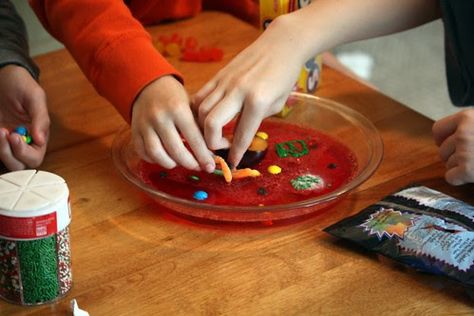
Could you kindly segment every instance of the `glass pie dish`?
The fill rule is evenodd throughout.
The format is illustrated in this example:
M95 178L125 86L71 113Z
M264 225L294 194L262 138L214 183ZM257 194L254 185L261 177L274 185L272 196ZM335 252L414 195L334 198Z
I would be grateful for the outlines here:
M115 166L124 178L143 191L159 204L172 211L186 217L222 222L257 223L271 223L293 219L314 214L322 210L326 210L369 178L379 166L383 155L383 142L375 126L364 116L348 107L334 101L310 95L295 92L291 94L287 103L291 109L287 115L283 117L274 116L266 119L265 122L288 124L316 131L337 140L348 148L352 152L356 162L356 167L351 177L339 186L320 195L280 204L264 205L240 205L210 203L180 196L159 189L148 181L144 181L143 170L145 162L141 160L134 150L131 141L130 130L128 126L118 132L112 146L112 155Z

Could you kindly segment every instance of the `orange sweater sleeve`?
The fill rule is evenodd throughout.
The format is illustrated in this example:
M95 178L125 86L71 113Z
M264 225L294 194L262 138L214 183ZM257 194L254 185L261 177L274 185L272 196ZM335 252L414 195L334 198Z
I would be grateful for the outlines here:
M66 46L84 73L99 93L114 105L127 122L130 122L131 107L136 97L145 86L160 76L171 74L181 79L181 75L157 52L152 43L150 35L132 15L127 6L120 0L30 0L30 4L46 29Z

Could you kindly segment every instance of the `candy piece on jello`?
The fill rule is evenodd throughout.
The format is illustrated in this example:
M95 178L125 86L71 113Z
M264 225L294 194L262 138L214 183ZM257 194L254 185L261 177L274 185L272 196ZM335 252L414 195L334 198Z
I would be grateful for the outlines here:
M305 190L311 190L320 189L324 187L324 183L323 179L319 176L314 175L310 174L307 174L299 176L296 178L291 180L291 183L294 189L298 191Z
M257 136L255 136L252 141L248 149L244 154L237 168L248 168L252 167L256 165L261 161L262 161L266 154L268 148L268 144L267 140ZM229 149L221 149L214 152L221 157L226 160L229 153ZM232 140L232 136L226 136L227 139Z
M204 200L208 198L208 193L204 191L199 190L201 191L196 191L193 196L195 198L193 199L200 200Z
M267 169L270 174L275 174L273 175L280 174L282 170L281 167L280 167L276 165L270 165Z

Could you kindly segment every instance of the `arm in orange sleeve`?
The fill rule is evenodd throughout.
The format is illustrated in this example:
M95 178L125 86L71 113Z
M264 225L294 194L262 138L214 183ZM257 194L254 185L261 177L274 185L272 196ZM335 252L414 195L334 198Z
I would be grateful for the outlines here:
M135 99L144 87L154 80L164 75L174 75L180 79L180 74L157 52L152 43L150 36L140 23L134 18L126 5L120 0L30 0L30 4L46 29L66 46L86 76L91 82L97 91L114 105L127 122L130 122L131 107Z

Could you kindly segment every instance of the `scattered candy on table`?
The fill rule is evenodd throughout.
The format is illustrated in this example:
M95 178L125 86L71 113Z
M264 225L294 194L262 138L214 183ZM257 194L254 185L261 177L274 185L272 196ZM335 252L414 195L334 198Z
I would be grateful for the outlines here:
M166 56L178 58L183 61L196 62L210 62L221 61L223 58L223 52L220 48L209 46L199 46L197 39L191 36L183 39L178 33L174 33L170 36L162 35L158 37L158 42L156 46L161 53Z

